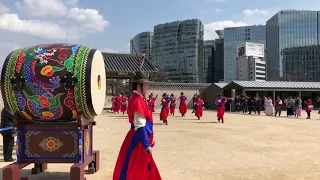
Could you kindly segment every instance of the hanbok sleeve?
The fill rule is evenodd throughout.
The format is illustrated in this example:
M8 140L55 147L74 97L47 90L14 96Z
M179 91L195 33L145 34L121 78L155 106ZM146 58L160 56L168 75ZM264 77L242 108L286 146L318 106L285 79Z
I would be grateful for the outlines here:
M135 133L138 133L139 140L142 145L145 149L152 146L151 145L151 144L148 137L148 134L146 126L146 121L145 117L144 117L137 112L135 112L134 115L134 123L135 129L137 132Z

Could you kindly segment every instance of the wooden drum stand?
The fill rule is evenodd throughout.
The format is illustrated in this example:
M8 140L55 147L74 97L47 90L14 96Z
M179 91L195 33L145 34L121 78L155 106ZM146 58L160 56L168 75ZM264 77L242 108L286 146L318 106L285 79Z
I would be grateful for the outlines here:
M70 180L85 180L84 173L85 169L88 165L88 174L93 174L99 170L99 151L93 151L93 127L97 123L92 120L83 121L80 115L78 117L75 121L53 122L38 122L22 119L20 115L15 114L13 120L15 129L17 130L17 137L16 146L17 162L8 165L3 168L3 180L27 180L27 177L20 177L20 170L34 162L34 168L32 168L32 174L38 174L47 170L47 163L74 163L70 169Z

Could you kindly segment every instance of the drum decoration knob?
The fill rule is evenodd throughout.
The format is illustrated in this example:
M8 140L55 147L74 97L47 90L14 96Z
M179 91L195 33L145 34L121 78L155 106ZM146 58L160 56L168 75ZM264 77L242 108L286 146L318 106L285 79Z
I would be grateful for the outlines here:
M19 72L15 74L14 77L11 78L11 80L12 88L16 91L21 91L23 88L23 86L25 82L25 78L23 78L22 74Z
M66 74L61 80L62 85L63 84L65 89L68 90L69 90L75 86L75 85L78 81L78 79L74 77L73 77L71 72L70 72L66 73Z

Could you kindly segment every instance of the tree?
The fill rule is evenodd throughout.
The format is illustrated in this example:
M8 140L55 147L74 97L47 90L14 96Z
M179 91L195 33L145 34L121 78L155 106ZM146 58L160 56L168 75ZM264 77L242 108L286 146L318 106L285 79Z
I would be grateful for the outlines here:
M164 71L166 70L160 69L159 68L158 72L150 73L149 76L149 80L156 82L167 82L168 80L168 72Z
M122 92L127 93L128 93L129 89L128 83L126 83L126 80L122 79L108 79L107 82L107 87L110 87L111 91L111 95L115 95Z

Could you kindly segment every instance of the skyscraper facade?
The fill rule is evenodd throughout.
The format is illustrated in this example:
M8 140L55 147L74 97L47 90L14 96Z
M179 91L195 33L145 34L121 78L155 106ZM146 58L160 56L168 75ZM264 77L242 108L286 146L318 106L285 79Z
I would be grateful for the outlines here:
M209 41L204 41L203 50L203 62L202 69L199 73L200 77L200 83L212 83L212 81L210 81L210 67L211 69L213 68L209 66L210 62L212 62L214 58L214 51L215 41L213 40L207 40Z
M153 32L142 32L133 37L130 42L130 53L142 53L146 55L146 57L150 60L152 60L152 46ZM135 51L136 49L136 52Z
M266 47L267 51L267 80L293 80L316 81L320 81L320 76L319 72L320 66L319 48L320 32L320 11L304 11L289 10L285 11L280 11L268 20L266 24L267 40Z
M255 43L266 44L266 26L262 25L258 25L260 26L247 26L241 27L225 28L224 31L224 81L236 80L237 76L236 69L236 64L237 50L239 45L244 43L247 42L251 42Z
M154 28L153 45L153 59L152 61L158 68L168 72L170 81L173 82L194 83L198 83L200 79L199 71L203 69L203 41L204 29L203 25L200 20L196 19L190 19L192 20L179 21L163 24L156 25Z
M209 62L209 74L212 74L212 82L219 82L223 80L224 78L224 31L222 30L217 30L216 33L218 34L219 38L215 40L215 47L212 64L212 68L211 65Z

